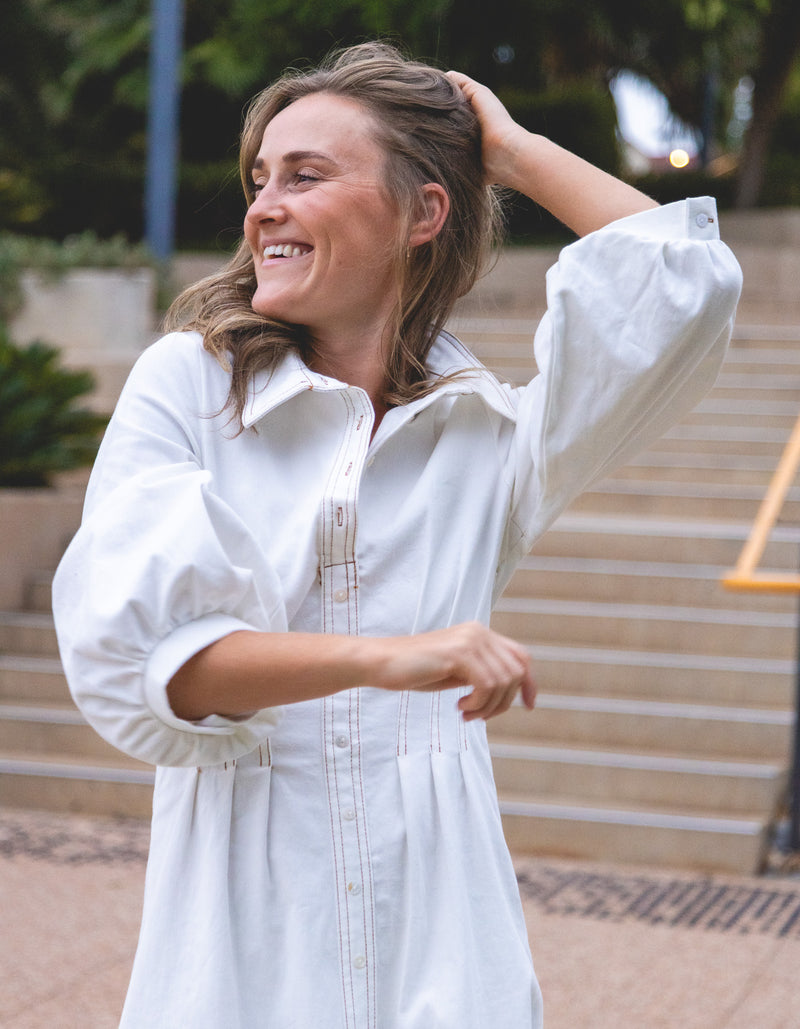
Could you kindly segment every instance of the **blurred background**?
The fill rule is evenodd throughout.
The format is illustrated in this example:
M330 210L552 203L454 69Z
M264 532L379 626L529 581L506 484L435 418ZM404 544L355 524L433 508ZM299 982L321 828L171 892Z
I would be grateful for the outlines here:
M711 192L724 208L795 204L800 200L800 5L790 0L478 0L185 0L181 14L179 184L177 193L176 242L178 249L229 250L238 237L243 208L236 173L237 135L245 102L289 65L316 61L332 48L377 36L389 36L423 60L465 71L496 90L518 120L612 172L625 175L661 201ZM59 239L89 229L103 239L122 233L132 243L142 239L152 18L151 0L4 0L0 21L0 231ZM556 241L561 230L532 204L519 200L510 217L511 238L523 242Z

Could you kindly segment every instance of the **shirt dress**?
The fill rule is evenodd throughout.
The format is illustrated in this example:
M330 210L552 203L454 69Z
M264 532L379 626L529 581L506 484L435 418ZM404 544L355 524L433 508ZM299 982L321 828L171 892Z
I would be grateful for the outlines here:
M493 603L534 541L581 489L666 430L712 386L727 344L740 286L739 265L718 237L714 201L701 197L623 219L566 247L547 277L548 309L535 334L536 377L523 389L502 384L446 332L435 341L428 361L432 374L464 371L430 395L388 412L371 440L373 410L364 391L310 371L294 353L253 382L240 435L224 407L230 377L193 332L167 335L143 353L132 372L105 436L88 489L83 524L63 558L54 582L54 609L65 671L76 702L98 732L121 750L158 766L141 933L121 1025L137 1029L538 1029L542 1010L513 869L504 841L483 721L464 722L456 708L461 689L432 693L356 689L235 719L214 716L193 724L174 716L165 689L174 672L198 650L237 630L385 635L417 633L474 619L488 624Z

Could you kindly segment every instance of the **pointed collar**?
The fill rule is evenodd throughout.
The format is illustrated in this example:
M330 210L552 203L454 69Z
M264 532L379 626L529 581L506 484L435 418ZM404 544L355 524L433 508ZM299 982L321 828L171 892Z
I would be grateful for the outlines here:
M459 373L457 378L444 383L435 391L408 404L408 412L416 412L445 396L478 394L490 408L503 417L514 420L516 416L515 407L511 399L511 388L502 385L496 377L484 367L458 339L444 330L433 343L426 363L434 376L452 375ZM347 390L348 384L310 370L295 351L289 351L271 372L259 372L254 377L242 417L244 427L249 428L271 411L295 396L307 390L328 391Z

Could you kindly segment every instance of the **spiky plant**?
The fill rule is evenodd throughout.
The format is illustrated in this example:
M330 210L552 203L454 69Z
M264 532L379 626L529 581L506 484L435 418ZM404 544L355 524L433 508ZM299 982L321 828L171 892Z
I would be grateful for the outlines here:
M95 388L94 378L90 372L70 370L61 366L59 350L38 341L24 347L17 346L9 339L7 329L0 322L0 487L37 487L49 485L55 473L87 466L94 460L101 434L107 422L106 417L76 403Z

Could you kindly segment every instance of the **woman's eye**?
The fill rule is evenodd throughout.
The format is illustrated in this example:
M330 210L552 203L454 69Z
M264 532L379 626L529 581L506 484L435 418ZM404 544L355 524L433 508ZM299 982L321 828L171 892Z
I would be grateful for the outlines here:
M306 171L296 172L295 179L301 183L318 181L318 176L312 172Z

